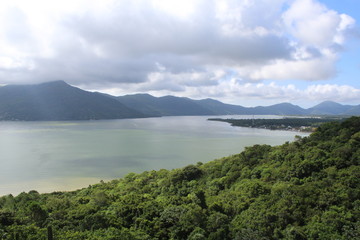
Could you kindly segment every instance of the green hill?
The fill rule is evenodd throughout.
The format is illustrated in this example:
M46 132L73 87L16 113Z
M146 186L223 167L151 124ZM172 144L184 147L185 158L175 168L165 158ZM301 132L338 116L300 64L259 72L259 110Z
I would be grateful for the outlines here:
M51 120L78 120L111 119L148 117L173 116L193 116L216 115L328 115L360 115L360 106L343 105L333 102L324 102L308 109L304 109L298 106L288 103L282 103L269 106L247 107L223 103L213 99L194 100L189 98L171 96L155 97L148 94L140 94L128 95L117 97L106 94L95 92L89 92L72 86L63 81L54 81L40 84L26 85L7 85L0 88L0 120L12 121L13 120L28 121Z
M216 115L212 110L202 106L195 101L191 99L183 97L167 96L159 97L155 97L148 94L136 94L134 95L129 95L121 96L117 98L120 102L130 108L135 109L144 113L148 115L159 116L177 116L212 115Z
M146 94L136 94L130 95L120 96L116 99L129 108L135 109L145 114L153 116L177 116L200 115L232 115L236 114L243 115L287 115L303 115L307 114L307 110L301 108L301 107L287 103L283 103L265 107L245 107L236 105L226 104L216 100L208 98L209 99L195 100L189 98L172 96L156 97Z
M20 194L15 197L10 195L0 198L0 235L5 239L47 239L47 230L51 233L50 239L81 239L188 239L192 240L209 239L233 239L242 240L249 239L338 239L343 240L360 239L360 117L353 117L342 122L327 123L320 126L316 132L305 138L298 137L294 142L275 147L260 145L246 148L242 153L203 164L190 165L181 169L150 171L139 174L132 173L121 179L95 185L74 192L57 192L49 194L39 194L35 191Z
M311 108L307 109L307 113L315 115L318 114L323 115L321 114L330 115L334 115L345 114L348 112L354 111L356 108L356 106L344 105L335 102L329 101L325 101Z
M33 85L11 85L0 87L0 120L23 120L27 121L32 120L82 120L105 119L133 118L140 117L145 117L145 115L135 110L128 108L116 100L98 93L89 92L69 85L63 81L56 81Z

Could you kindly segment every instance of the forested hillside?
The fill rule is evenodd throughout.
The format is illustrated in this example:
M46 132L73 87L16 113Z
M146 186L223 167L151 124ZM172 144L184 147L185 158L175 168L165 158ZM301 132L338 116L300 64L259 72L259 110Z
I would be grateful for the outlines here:
M343 115L347 116L356 115L360 115L360 105L355 106L345 105L333 102L324 102L308 109L304 109L298 106L288 103L282 103L269 106L247 107L223 103L213 99L194 100L189 98L171 96L155 97L148 94L138 94L115 97L107 94L90 92L71 86L62 80L31 85L9 85L0 87L0 121L48 121L81 120L116 119L131 118L153 117L168 116L194 116L217 115Z
M0 235L5 239L161 239L235 239L239 240L252 239L360 239L360 118L353 117L343 122L327 123L319 127L317 131L305 138L297 138L294 142L275 147L260 145L246 148L242 153L203 164L190 165L181 169L152 171L136 174L132 173L121 179L95 185L73 192L60 192L48 194L39 194L35 191L21 194L15 197L10 195L0 198Z
M214 121L218 121L230 123L233 126L244 127L261 128L275 130L283 130L302 131L306 131L310 132L314 130L323 123L335 121L341 121L345 118L337 117L338 118L332 117L328 117L304 118L298 117L294 118L284 117L286 118L276 119L237 119L229 118L231 119L214 118L210 118L207 120Z
M16 120L27 121L50 121L55 120L59 121L68 120L85 120L108 119L137 118L148 116L135 110L127 107L116 100L107 96L97 93L89 92L69 85L63 81L54 81L45 83L33 85L8 85L0 88L0 120L12 121Z

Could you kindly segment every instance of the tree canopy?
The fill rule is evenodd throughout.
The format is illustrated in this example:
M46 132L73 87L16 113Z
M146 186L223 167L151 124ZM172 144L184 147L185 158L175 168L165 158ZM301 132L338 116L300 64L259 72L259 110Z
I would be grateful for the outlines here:
M256 145L247 148L239 154L212 161L205 164L199 163L179 169L170 170L148 171L140 174L130 173L126 177L106 183L102 182L77 191L42 194L32 191L15 196L9 195L0 198L0 236L4 239L59 239L181 239L199 240L204 239L235 239L239 240L252 239L360 239L360 117L353 117L341 122L324 123L308 137L299 137L293 142L274 147L266 145Z

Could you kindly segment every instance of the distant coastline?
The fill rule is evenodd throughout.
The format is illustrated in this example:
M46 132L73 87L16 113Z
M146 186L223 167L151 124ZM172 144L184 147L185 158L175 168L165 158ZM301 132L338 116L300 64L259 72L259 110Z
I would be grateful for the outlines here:
M341 117L321 117L313 118L293 117L295 118L271 119L235 119L209 118L208 121L217 121L230 123L232 126L239 127L245 127L265 129L276 130L296 131L301 132L314 132L317 128L320 125L327 122L342 121L347 118Z

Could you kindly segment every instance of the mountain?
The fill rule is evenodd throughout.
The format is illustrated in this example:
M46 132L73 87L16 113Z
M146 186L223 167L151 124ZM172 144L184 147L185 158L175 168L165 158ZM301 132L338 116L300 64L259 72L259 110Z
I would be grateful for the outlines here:
M137 110L147 115L156 116L173 116L196 115L360 115L360 105L358 106L342 105L338 103L327 101L319 104L309 109L305 109L290 103L281 103L269 106L245 107L237 105L226 104L213 99L192 100L194 99L173 96L155 97L148 94L135 94L116 97L120 102L129 107Z
M133 95L127 95L118 97L118 101L131 108L136 109L148 115L157 116L180 116L203 115L217 115L212 109L204 107L200 104L199 104L194 100L187 98L171 96L158 97L154 97L148 94L137 94Z
M116 98L117 100L126 106L133 109L136 109L141 112L150 116L158 117L163 115L162 114L156 107L157 98L152 96L148 94L135 94L133 95L128 95L117 97Z
M290 103L282 103L269 106L247 107L223 103L213 99L194 100L189 98L171 96L155 97L148 94L138 94L121 96L117 97L102 93L94 92L89 92L69 85L63 81L55 81L33 85L11 85L0 87L0 120L75 120L108 119L172 116L241 115L360 115L360 105L356 106L344 105L329 101L324 102L308 109L304 109Z
M270 105L272 106L264 107L260 106L252 108L252 114L259 115L257 114L264 115L302 115L306 114L306 110L298 106L288 103L279 103L281 104Z
M120 102L127 106L131 108L136 109L148 115L159 116L180 116L203 115L224 115L245 114L249 114L249 109L241 106L226 104L216 100L208 98L209 99L195 100L189 98L181 97L169 96L159 97L155 97L148 94L136 94L130 95L121 96L117 98Z
M345 115L356 115L356 116L360 115L360 105L356 105L358 106L352 106L349 110L345 112Z
M298 106L288 103L282 103L266 107L258 106L260 107L249 107L249 108L237 105L227 104L221 102L213 99L191 100L193 99L170 96L156 98L148 94L136 94L132 95L121 96L117 98L120 102L129 107L135 109L148 115L159 116L169 116L192 115L267 115L271 114L276 115L303 115L307 113L306 110Z
M116 100L98 93L88 92L69 85L63 81L56 81L33 85L9 85L0 88L0 120L79 120L102 119L134 118L146 116L142 113L131 109L125 106Z
M353 106L347 105L342 105L338 103L330 101L325 101L311 108L307 109L306 113L310 115L319 115L317 114L324 115L339 115L344 114L352 108L353 108Z
M248 109L244 107L236 105L226 104L216 100L208 98L209 99L198 100L194 100L194 102L195 102L201 106L212 111L215 115L222 115L245 114L249 114L248 111Z

